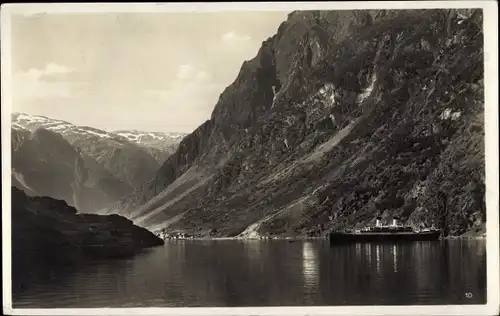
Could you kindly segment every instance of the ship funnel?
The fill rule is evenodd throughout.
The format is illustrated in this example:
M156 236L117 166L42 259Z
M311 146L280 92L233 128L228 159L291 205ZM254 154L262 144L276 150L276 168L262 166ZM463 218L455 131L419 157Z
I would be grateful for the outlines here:
M395 226L399 225L398 224L398 218L397 217L393 217L392 225Z
M377 217L376 220L376 227L380 227L381 225L381 217Z

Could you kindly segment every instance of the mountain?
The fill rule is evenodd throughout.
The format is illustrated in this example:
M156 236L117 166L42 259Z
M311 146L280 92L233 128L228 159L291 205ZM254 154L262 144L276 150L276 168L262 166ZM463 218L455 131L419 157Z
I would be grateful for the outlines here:
M173 134L171 138L165 135L161 137L162 133L122 133L123 135L112 133L86 126L77 126L65 121L48 118L43 116L14 113L12 117L12 127L17 130L22 129L33 131L40 128L54 132L61 135L65 139L83 155L94 160L117 179L134 188L151 179L159 167L159 161L168 156L175 144L176 140L180 140L178 134ZM129 135L140 136L135 139ZM165 140L164 144L160 143Z
M161 164L172 154L174 153L179 143L187 134L183 133L173 133L151 132L146 132L134 130L121 130L119 131L114 131L113 134L121 136L125 138L129 141L142 147Z
M60 134L38 127L33 132L17 127L11 130L12 157L11 161L12 173L12 185L31 196L48 196L65 201L81 211L92 212L109 205L130 192L132 188L122 181L118 180L110 173L89 156L79 152L65 139Z
M483 232L486 218L484 202L484 94L482 12L478 10L439 10L330 11L295 11L278 27L277 34L264 41L255 58L243 63L235 81L222 92L209 120L183 139L175 153L169 156L152 179L105 211L123 215L152 230L165 228L170 231L183 231L200 236L323 235L330 230L365 225L381 215L384 221L395 215L408 224L444 227L449 235Z
M129 256L145 248L163 244L163 241L150 232L143 228L135 226L131 221L117 215L104 216L89 214L78 214L76 209L68 206L66 202L46 197L29 197L17 188L12 187L12 265L13 286L30 286L23 282L27 269L34 268L32 263L36 261L36 266L51 266L57 262L63 262L80 263L84 260L94 258L107 258Z

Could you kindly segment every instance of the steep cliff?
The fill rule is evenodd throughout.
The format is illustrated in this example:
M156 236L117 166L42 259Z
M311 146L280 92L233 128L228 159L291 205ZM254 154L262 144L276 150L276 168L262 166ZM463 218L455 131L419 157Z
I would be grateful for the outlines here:
M153 179L104 212L116 212L152 229L181 230L200 235L235 236L256 236L260 234L321 235L328 230L365 224L378 216L385 218L397 215L409 224L446 225L450 234L459 235L469 231L481 232L485 221L484 192L483 51L482 14L481 10L399 10L395 11L320 11L292 12L274 36L265 41L254 59L244 62L235 81L223 91L209 120L183 139L176 153L169 157ZM440 207L438 195L448 200L446 209Z

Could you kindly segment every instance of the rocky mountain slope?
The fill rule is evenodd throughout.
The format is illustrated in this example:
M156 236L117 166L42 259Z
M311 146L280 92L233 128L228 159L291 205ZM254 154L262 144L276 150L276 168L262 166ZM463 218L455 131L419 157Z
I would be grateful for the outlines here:
M132 188L127 184L115 177L91 157L80 152L72 146L61 135L40 127L32 132L24 129L13 129L11 130L12 158L11 162L12 172L12 184L17 188L32 196L48 196L62 200L84 212L94 212L116 201L120 198L131 192Z
M61 135L65 139L82 154L91 158L106 170L119 180L134 188L153 177L160 165L172 151L180 140L181 134L173 134L171 138L168 134L132 132L112 133L86 126L77 126L68 122L48 118L43 116L14 113L12 117L12 128L19 130L26 130L33 131L39 128L43 128Z
M451 235L484 232L485 213L484 198L484 109L482 12L478 10L399 10L395 11L318 11L292 12L272 37L264 41L255 58L244 62L235 81L223 91L209 120L182 140L177 151L166 160L153 179L105 211L119 213L148 228L187 232L198 235L233 236L286 235L321 235L330 230L366 224L381 215L384 220L396 215L409 224L444 226Z
M121 257L133 255L142 249L163 244L164 242L146 229L136 226L130 221L117 215L104 216L89 214L77 214L77 210L69 206L63 201L45 197L30 197L12 186L12 248L13 286L22 286L22 280L35 261L40 265L61 262L81 262L87 259Z

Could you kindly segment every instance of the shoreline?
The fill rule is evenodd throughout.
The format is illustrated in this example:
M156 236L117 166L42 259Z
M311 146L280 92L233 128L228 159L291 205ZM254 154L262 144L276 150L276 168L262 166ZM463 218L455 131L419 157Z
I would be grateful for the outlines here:
M208 241L212 240L217 241L231 240L238 241L272 241L276 240L285 241L295 241L318 240L327 240L327 236L319 237L311 237L296 236L292 237L282 237L260 238L234 237L200 237L184 238L180 238L164 239L165 242L172 240L173 241L183 241L187 240L202 241ZM486 240L487 236L479 235L481 236L453 236L443 237L439 240Z

